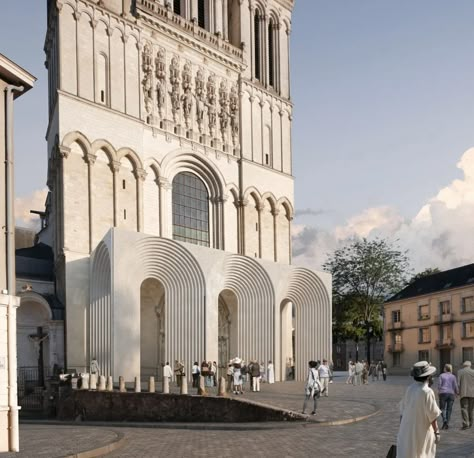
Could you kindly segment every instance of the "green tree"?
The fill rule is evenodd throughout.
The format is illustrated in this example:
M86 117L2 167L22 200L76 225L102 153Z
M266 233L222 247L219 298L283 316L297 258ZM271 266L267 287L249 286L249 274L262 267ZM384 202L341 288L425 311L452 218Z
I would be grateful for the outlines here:
M373 240L363 239L351 239L345 246L336 250L323 265L324 269L332 274L333 296L333 331L335 340L340 339L352 339L359 341L365 337L367 344L367 360L370 360L370 340L372 336L381 336L383 331L382 326L381 314L384 301L399 290L406 282L409 266L407 252L403 252L393 243L385 239L378 238Z

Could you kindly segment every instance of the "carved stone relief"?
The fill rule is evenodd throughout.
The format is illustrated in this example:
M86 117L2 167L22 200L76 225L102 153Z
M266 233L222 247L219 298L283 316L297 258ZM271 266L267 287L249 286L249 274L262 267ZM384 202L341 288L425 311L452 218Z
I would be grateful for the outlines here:
M147 115L150 116L152 112L153 106L153 67L152 50L150 45L146 44L143 51L142 56L142 60L143 78L142 82L144 98L144 104Z
M170 81L171 89L170 93L172 111L175 124L177 121L180 108L180 82L179 65L179 61L177 57L173 57L170 67Z
M196 119L200 133L204 132L203 131L204 116L206 104L205 85L203 73L200 68L197 72L195 79L195 88L196 110Z
M227 131L229 119L229 98L228 94L226 81L222 80L220 84L219 93L219 97L220 111L219 115L220 121L220 126L222 138L225 143Z
M190 119L193 102L192 87L192 78L191 67L189 63L185 63L182 73L182 82L183 94L181 98L186 127L189 128L190 123Z
M155 61L155 74L157 82L156 83L156 89L158 112L162 118L162 112L165 105L166 87L166 70L165 53L163 49L160 49L157 54Z
M237 85L233 85L231 89L230 96L229 106L230 112L230 122L232 138L234 145L236 144L239 132L239 107L238 90Z
M216 126L217 108L216 106L217 102L216 95L216 88L215 75L211 74L208 79L207 86L207 99L208 117L208 121L210 136L214 137L215 130Z

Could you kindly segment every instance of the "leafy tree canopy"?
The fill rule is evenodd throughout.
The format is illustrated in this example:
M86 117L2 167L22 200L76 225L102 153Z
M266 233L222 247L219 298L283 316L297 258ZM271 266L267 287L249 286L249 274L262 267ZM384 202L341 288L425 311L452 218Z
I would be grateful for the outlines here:
M385 239L378 238L373 240L363 239L351 239L345 246L336 250L323 265L324 269L332 274L333 280L334 337L344 339L348 338L358 340L372 328L372 335L382 335L381 309L384 301L399 290L406 284L406 278L409 268L407 252L403 252L393 243Z

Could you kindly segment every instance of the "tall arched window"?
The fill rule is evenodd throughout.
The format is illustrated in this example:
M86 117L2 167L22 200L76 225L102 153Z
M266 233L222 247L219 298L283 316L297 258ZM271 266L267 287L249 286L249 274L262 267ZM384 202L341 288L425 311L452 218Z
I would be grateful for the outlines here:
M172 189L173 227L173 239L181 241L209 247L210 246L209 227L209 197L208 192L202 180L192 173L188 172L181 172L173 180Z
M261 23L260 14L257 9L255 13L254 18L254 54L255 76L256 79L261 80Z
M275 33L275 29L274 20L270 19L268 27L268 62L269 70L269 86L276 88L275 81L275 76L276 72L275 71L275 39L274 35Z

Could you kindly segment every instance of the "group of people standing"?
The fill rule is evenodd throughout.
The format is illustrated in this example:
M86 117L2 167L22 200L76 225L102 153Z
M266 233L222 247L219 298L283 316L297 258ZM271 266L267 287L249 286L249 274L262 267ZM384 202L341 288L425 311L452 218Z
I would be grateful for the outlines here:
M443 371L438 380L439 407L434 392L431 388L436 368L426 361L420 361L413 366L412 373L415 382L409 386L400 404L400 427L397 439L396 458L434 458L436 454L436 446L440 440L440 430L437 419L441 415L443 431L449 429L449 422L455 397L460 396L461 411L463 424L461 429L465 430L473 426L474 395L474 372L471 368L471 361L464 361L462 369L458 371L457 379L452 372L451 364L446 364Z
M274 366L271 360L268 363L266 369L264 363L259 363L257 360L251 361L247 364L239 358L235 358L229 362L227 370L227 389L235 394L243 394L244 390L244 386L247 381L249 382L249 389L254 392L260 392L260 383L265 382L273 384L275 380L274 371Z
M348 367L348 377L345 384L351 384L355 385L368 384L369 376L371 376L373 381L382 379L386 382L387 374L387 367L384 361L373 362L369 364L367 361L361 360L363 361L356 361L355 363L349 360Z

